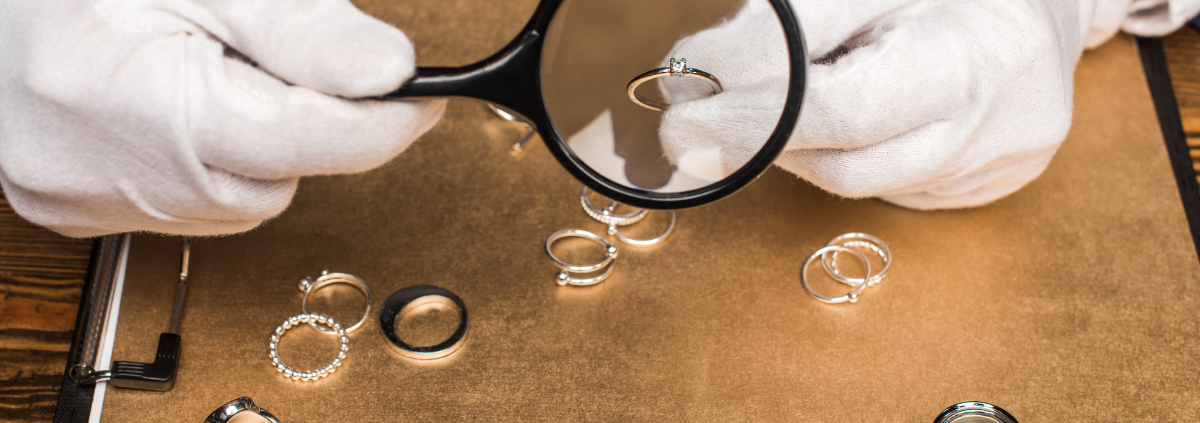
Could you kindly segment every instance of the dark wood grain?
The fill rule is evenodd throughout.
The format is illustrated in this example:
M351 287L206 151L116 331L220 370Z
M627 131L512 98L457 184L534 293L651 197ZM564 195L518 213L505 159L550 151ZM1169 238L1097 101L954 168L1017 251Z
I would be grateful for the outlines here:
M1193 168L1200 173L1200 31L1192 27L1185 27L1163 39L1163 47L1168 63L1168 67L1180 111L1180 115L1193 161Z
M16 215L7 201L0 192L0 364L0 422L46 422L52 420L64 369L92 244L89 240L70 239L33 225Z

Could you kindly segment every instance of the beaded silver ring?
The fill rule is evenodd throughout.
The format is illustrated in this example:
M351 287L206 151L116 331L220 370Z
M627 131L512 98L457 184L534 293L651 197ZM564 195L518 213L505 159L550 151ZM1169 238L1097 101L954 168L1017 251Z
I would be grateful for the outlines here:
M639 209L626 214L614 215L613 211L620 203L613 201L606 207L602 209L591 202L589 195L589 190L586 186L581 189L580 200L581 204L585 212L592 218L597 221L606 225L627 226L638 222L644 218L650 210L647 209Z
M303 381L311 381L319 379L335 371L342 365L348 350L348 339L342 326L333 319L327 316L318 314L301 314L289 318L276 328L270 337L269 348L269 355L277 371L294 380ZM309 371L298 371L287 366L278 356L277 344L284 333L295 325L315 323L327 326L339 336L340 346L337 356L331 363L320 369Z

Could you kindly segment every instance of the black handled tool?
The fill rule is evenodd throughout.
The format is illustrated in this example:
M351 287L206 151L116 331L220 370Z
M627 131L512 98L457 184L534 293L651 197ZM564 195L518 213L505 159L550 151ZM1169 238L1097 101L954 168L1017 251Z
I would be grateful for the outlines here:
M156 356L153 363L114 361L110 370L93 372L75 380L81 384L89 384L108 379L113 386L125 388L160 391L170 390L174 386L181 345L181 337L177 334L185 297L188 272L191 238L185 238L183 242L181 270L177 285L176 296L169 331L160 335Z

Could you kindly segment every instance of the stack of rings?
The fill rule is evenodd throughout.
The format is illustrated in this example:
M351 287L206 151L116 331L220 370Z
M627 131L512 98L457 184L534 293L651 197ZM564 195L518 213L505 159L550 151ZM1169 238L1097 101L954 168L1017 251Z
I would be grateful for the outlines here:
M335 371L345 359L348 349L348 334L357 330L368 320L371 310L372 296L369 288L361 278L345 273L331 273L324 271L315 281L308 277L302 278L298 284L298 288L305 293L302 300L302 314L291 317L278 326L270 336L269 353L271 360L277 371L294 380L303 381L317 380ZM277 344L284 333L292 327L301 323L307 323L321 333L339 336L340 349L336 358L328 365L320 369L309 371L300 371L287 366L278 355ZM348 328L344 328L332 318L321 314L310 313L307 308L307 300L312 293L327 286L340 283L354 286L364 293L367 305L365 313L359 321Z
M613 212L621 203L613 201L606 207L602 209L595 205L589 198L589 189L585 186L581 190L580 201L584 210L591 218L607 226L607 234L615 237L620 241L626 244L637 247L646 247L656 245L666 240L673 231L676 220L676 211L669 211L670 220L666 229L657 237L650 239L642 240L631 238L622 233L619 228L623 226L628 226L642 221L651 210L645 209L639 209L629 213L617 215Z
M561 269L557 274L556 283L561 286L571 285L578 286L585 286L594 285L601 282L609 277L615 267L616 258L618 253L618 246L593 233L579 229L565 229L556 232L548 238L545 244L545 252L553 263ZM578 266L567 263L559 258L553 253L552 246L557 240L572 237L587 239L602 245L606 255L604 259L595 264ZM572 273L592 273L604 269L599 275L588 278L573 277Z
M819 301L830 304L835 304L847 302L856 303L861 293L867 288L872 287L883 281L890 269L892 261L892 255L889 247L881 239L865 233L847 233L836 237L829 241L826 246L818 250L808 257L802 266L800 273L802 285L806 292ZM827 274L837 282L851 286L851 291L844 295L837 297L828 297L815 292L809 284L807 273L809 267L819 257ZM837 264L838 255L843 252L852 254L864 263L864 278L853 278L845 276L840 270ZM861 250L870 250L879 256L884 264L883 268L877 273L872 272L870 261Z

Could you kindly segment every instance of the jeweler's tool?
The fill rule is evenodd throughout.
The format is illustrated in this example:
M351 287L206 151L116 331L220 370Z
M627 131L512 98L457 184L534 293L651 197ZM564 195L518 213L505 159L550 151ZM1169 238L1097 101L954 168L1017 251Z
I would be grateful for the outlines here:
M182 248L181 269L177 285L175 303L168 332L160 334L155 360L151 363L116 361L112 363L111 370L95 371L89 368L78 372L73 369L71 376L80 384L90 384L107 379L113 386L125 388L160 391L170 390L174 386L181 346L181 338L178 332L185 297L188 274L191 238L184 238Z

